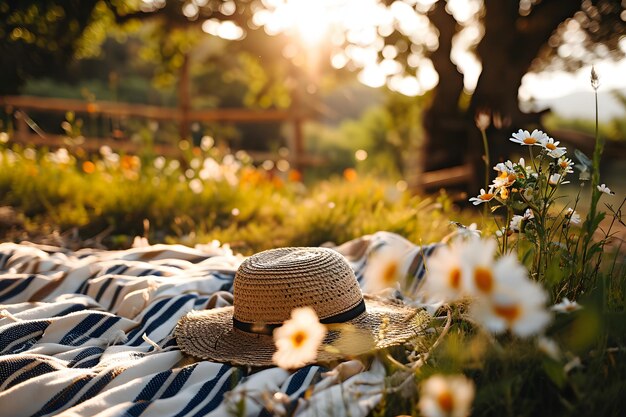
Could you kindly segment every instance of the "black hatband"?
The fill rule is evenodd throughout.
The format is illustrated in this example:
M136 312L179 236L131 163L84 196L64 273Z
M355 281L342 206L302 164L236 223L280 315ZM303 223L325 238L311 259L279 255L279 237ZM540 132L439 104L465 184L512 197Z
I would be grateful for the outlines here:
M233 327L248 333L272 335L274 330L282 325L282 323L273 324L257 323L250 323L241 321L233 317ZM367 310L363 298L359 303L352 308L346 311L330 317L319 320L321 324L344 323L357 317Z

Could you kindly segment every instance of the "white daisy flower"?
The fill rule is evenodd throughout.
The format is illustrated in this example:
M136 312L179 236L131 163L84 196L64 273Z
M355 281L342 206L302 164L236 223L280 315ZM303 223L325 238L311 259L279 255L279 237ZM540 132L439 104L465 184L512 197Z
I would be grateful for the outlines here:
M563 171L564 169L564 173L572 173L574 172L572 166L573 168L574 164L572 160L568 158L562 157L560 157L557 162L557 164Z
M406 259L405 256L407 248L398 244L391 244L381 247L370 255L364 275L364 291L371 293L375 293L383 290L387 288L395 288L400 281L405 276L407 268L403 265Z
M566 149L564 148L557 148L557 149L549 151L547 154L551 157L557 159L562 157L562 156L566 154Z
M557 146L561 143L559 141L555 141L554 139L550 137L546 137L546 139L542 142L542 146L548 153L551 156L558 158L565 154L566 152L566 148L564 147L559 147ZM556 156L558 153L560 153L560 155Z
M554 186L562 185L567 183L568 185L569 181L562 181L563 176L561 174L555 173L550 176L548 181L549 185Z
M455 242L448 246L441 246L429 257L426 264L427 272L424 282L424 292L433 298L448 301L456 301L464 296L461 261L461 249L466 246L462 243Z
M529 208L527 208L523 216L523 217L525 220L534 219L534 215L531 209Z
M499 172L508 172L509 170L505 163L499 162L501 163L495 164L497 165L493 167L493 169Z
M487 193L484 189L480 189L480 193L477 197L473 197L468 200L473 203L475 205L479 205L479 204L487 202L491 200L495 197L494 191L492 186Z
M531 133L526 130L520 129L517 133L513 133L510 139L512 142L517 143L524 146L529 146L534 145L541 146L543 142L547 140L548 136L543 132L536 129Z
M569 219L570 223L575 224L580 224L581 222L581 218L579 214L573 209L572 208L568 208L565 213L565 217Z
M498 163L493 169L499 172L516 173L516 172L515 168L519 166L520 166L525 169L525 162L524 158L520 158L519 162L515 163L509 160L503 163Z
M422 414L426 417L465 417L470 414L471 408L475 393L474 383L466 377L462 375L442 376L444 375L434 375L422 382L420 390L420 398L418 406Z
M311 307L296 308L292 311L290 319L284 322L282 326L274 330L273 337L277 349L272 358L273 362L278 366L284 369L292 369L301 367L314 361L317 357L317 351L325 336L327 331L325 326L319 322L317 315Z
M570 313L581 309L582 307L575 301L571 301L566 297L564 297L561 302L552 306L550 310L561 313Z
M481 323L490 331L497 334L508 330L519 337L526 337L538 333L544 329L552 318L545 308L546 294L540 285L527 279L522 281L518 279L514 284L498 286L497 290L489 297L484 299L480 302L473 303L470 309L470 314L477 322Z
M514 215L511 220L509 226L510 229L515 232L520 232L521 225L523 220L524 220L524 217L520 215Z
M497 285L496 278L497 274L496 269L499 260L494 263L494 258L497 247L497 241L493 239L483 239L464 246L461 253L461 266L463 286L469 295L486 295L492 293L495 289Z
M501 171L501 174L493 180L493 187L498 188L507 187L513 184L517 179L517 175L513 172Z
M616 194L614 192L610 190L611 189L604 184L600 184L602 185L597 186L597 188L599 191L608 195L612 195Z

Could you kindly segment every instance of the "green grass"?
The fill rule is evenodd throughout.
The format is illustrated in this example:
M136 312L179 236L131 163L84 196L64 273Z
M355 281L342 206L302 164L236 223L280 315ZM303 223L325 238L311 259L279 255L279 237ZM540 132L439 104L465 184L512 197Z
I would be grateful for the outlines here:
M289 173L269 172L251 165L211 150L201 155L191 156L180 165L165 160L163 168L157 168L154 161L125 156L81 158L71 155L65 164L52 161L49 152L13 148L0 151L0 205L12 206L24 219L27 232L35 238L39 231L46 233L55 230L61 234L76 230L81 238L88 239L106 230L107 236L103 243L111 247L128 246L136 235L144 235L144 219L149 221L148 239L152 243L164 242L192 244L209 242L214 239L230 243L235 249L247 254L277 246L315 246L327 242L341 243L359 236L381 230L396 232L417 243L428 243L439 240L450 231L449 220L470 219L471 215L458 212L445 195L429 197L412 196L397 189L393 182L363 176L350 180L337 177L308 186L289 180ZM200 179L204 158L216 161L210 178ZM201 184L201 190L192 191L191 181ZM233 174L229 180L222 177L231 170Z

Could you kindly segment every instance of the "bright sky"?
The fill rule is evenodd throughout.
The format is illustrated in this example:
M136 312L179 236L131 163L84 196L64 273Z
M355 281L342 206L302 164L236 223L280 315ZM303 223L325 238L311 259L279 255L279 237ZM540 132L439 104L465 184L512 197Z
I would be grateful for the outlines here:
M529 73L523 79L523 83L520 89L520 99L527 100L532 96L536 99L543 100L553 99L577 92L591 92L590 79L591 66L585 66L575 73L567 73L562 71L550 72L545 72L537 74ZM600 80L600 91L607 91L626 88L626 60L622 60L617 62L607 60L596 62L595 68ZM621 43L626 46L626 36Z
M262 7L258 5L253 17L253 25L263 28L270 35L285 33L297 41L299 47L313 55L322 44L331 46L331 65L336 68L347 68L357 72L358 80L371 87L381 87L386 85L391 89L409 96L421 95L438 84L439 78L427 54L438 47L437 33L425 14L437 0L397 0L387 8L375 0L260 0ZM479 14L484 0L448 0L447 9L460 24L460 30L453 41L451 59L464 75L464 82L467 92L474 90L482 68L481 63L471 51L483 36L483 29L479 22ZM590 67L585 67L575 74L556 72L525 75L520 92L520 100L550 100L580 91L590 91L589 77ZM601 79L601 90L606 91L617 88L626 88L626 60L618 63L603 61L595 64ZM568 22L563 38L565 42L557 49L560 56L578 58L586 53L581 43L585 36L574 19ZM246 33L232 22L209 19L201 26L206 33L228 39L241 39ZM205 4L207 0L190 0L182 11L190 18L197 16L199 8ZM400 42L393 45L385 45L384 38L396 29L410 40L409 44ZM219 8L224 15L236 13L235 1L227 0ZM404 67L393 59L401 52L408 52L408 67ZM626 52L626 35L620 43L620 48ZM531 1L520 2L520 8L530 7ZM143 0L145 4L155 4L164 0ZM285 57L293 56L293 51L285 50Z

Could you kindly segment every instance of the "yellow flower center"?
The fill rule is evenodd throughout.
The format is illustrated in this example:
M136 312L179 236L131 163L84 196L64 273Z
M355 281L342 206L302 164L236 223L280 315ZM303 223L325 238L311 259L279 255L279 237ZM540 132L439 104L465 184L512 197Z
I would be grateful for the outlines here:
M383 271L383 282L387 284L392 285L396 282L397 278L398 267L397 262L389 262L385 267Z
M439 406L446 414L450 414L453 410L454 404L454 399L452 395L448 390L441 392L437 397L437 402Z
M560 167L565 169L566 168L568 167L568 163L564 161L563 161L559 163Z
M294 347L295 348L299 348L303 345L307 338L306 332L302 331L298 331L291 335L291 340Z
M503 306L499 305L495 305L493 309L496 315L503 318L509 322L513 322L519 317L521 313L521 308L517 305Z
M524 144L531 145L536 143L537 141L537 139L530 137L523 139Z
M505 188L502 188L500 192L500 195L502 199L508 199L509 195L509 190Z
M547 149L554 150L556 149L556 146L552 143L547 143L546 146Z
M481 267L477 267L474 272L474 280L476 285L478 289L486 293L488 293L492 290L493 286L493 276L491 272L488 268Z
M460 269L457 266L450 271L449 279L449 283L452 288L457 289L460 287L460 283L461 273Z
M493 198L493 194L491 193L484 193L486 194L482 194L478 197L482 200L485 201L491 200Z

